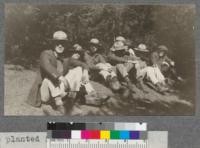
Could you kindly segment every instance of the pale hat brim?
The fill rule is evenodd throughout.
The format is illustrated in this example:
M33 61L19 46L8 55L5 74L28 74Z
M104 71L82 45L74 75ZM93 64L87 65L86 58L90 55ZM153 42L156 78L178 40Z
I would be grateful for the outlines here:
M55 41L70 41L67 39L48 39L46 40Z
M133 48L137 51L145 52L149 52L149 50L145 49L137 48Z

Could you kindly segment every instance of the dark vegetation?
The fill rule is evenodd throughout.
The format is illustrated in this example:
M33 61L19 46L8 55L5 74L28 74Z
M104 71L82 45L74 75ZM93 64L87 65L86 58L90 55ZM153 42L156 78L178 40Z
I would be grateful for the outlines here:
M75 43L79 43L84 46L87 46L88 40L92 37L98 37L104 44L105 50L109 50L109 48L112 44L115 37L121 35L133 41L133 46L137 46L140 43L146 43L150 50L153 50L156 45L161 44L165 44L170 50L170 54L175 60L179 72L184 75L189 76L193 76L194 72L193 70L195 66L194 61L194 54L195 50L194 43L194 20L195 10L192 5L150 6L141 5L137 6L131 5L57 5L22 5L8 4L5 8L5 18L6 22L5 24L6 28L5 32L6 40L6 62L11 62L19 64L35 64L42 50L49 48L49 44L48 39L52 38L53 31L64 30L68 34L71 44Z

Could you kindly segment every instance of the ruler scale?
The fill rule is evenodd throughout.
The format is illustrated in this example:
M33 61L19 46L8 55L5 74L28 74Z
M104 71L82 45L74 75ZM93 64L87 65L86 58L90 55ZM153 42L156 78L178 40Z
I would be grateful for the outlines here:
M47 148L91 148L89 147L94 148L148 148L148 140L90 140L66 139L58 139L60 140L54 139L47 139Z

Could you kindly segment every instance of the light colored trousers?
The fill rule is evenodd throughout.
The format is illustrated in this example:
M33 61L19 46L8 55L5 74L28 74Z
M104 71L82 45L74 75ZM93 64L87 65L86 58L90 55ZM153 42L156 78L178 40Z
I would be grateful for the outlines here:
M95 65L100 69L101 69L99 73L106 81L106 79L109 75L110 76L111 76L112 79L114 77L118 75L116 75L116 71L115 67L114 67L109 63L99 63ZM109 70L110 68L111 70L112 71Z
M87 93L94 91L94 89L89 81L89 77L88 72L87 70L84 70L80 67L76 67L76 68L69 70L69 72L64 76L66 80L69 85L69 88L65 88L65 87L64 83L60 83L60 85L56 87L49 79L45 78L42 83L40 90L41 95L41 99L44 103L45 102L49 101L50 98L59 98L67 95L69 93L64 90L68 90L67 89L72 92L78 92L80 89L81 85L84 85Z
M157 82L164 84L165 84L165 78L163 74L161 72L158 66L148 66L147 68L146 66L146 71L147 79L148 79L154 84L159 83Z
M156 66L145 66L141 68L141 63L135 63L137 64L130 63L126 63L124 64L118 64L116 65L117 69L123 78L124 77L128 76L129 71L133 68L135 67L136 69L136 79L138 79L142 78L142 79L146 76L148 80L149 80L154 84L158 83L159 82L164 84L165 78L163 74L161 72L158 66L154 65ZM144 64L143 62L142 64Z
M165 78L163 74L161 73L160 69L156 66L148 66L142 69L138 72L138 77L143 77L143 79L146 75L146 78L152 82L154 84L160 83L165 84Z

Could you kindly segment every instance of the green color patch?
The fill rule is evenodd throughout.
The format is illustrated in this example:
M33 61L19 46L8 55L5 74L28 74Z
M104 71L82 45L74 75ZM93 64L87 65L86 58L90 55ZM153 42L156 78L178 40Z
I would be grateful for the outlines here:
M115 131L117 130L113 131L110 131L110 139L120 139L120 131Z

